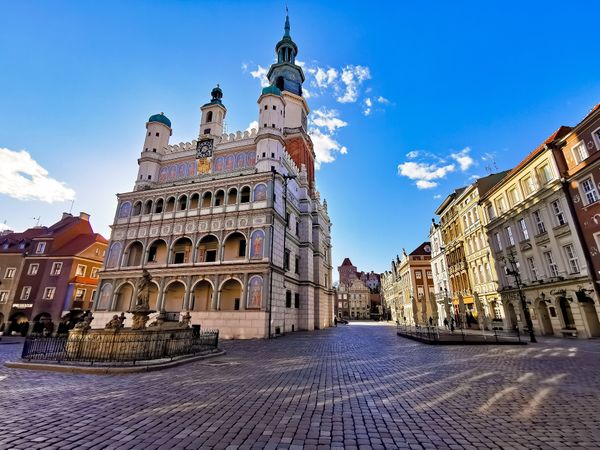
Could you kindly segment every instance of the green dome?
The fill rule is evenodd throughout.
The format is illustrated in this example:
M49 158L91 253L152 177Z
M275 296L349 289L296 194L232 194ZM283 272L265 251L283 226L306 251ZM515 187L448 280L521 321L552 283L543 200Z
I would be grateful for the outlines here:
M268 94L272 94L280 96L281 94L281 90L274 85L270 85L262 89L262 93L263 95Z
M157 122L162 123L170 128L171 128L171 121L161 112L160 114L156 114L151 116L148 120L148 122Z

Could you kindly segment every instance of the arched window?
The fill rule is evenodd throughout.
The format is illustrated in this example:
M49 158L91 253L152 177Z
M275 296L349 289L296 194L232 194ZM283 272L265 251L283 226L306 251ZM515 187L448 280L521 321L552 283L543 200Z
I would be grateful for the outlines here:
M175 206L175 199L174 197L170 197L167 201L165 212L171 212L174 210Z
M142 205L141 201L138 201L134 203L132 212L132 216L137 216L141 214Z
M163 206L164 202L162 198L158 200L157 201L155 205L155 213L162 213L163 211Z
M179 239L173 244L172 255L172 264L182 264L186 263L191 262L192 253L193 245L192 241L188 237L184 237Z
M250 201L250 199L251 191L249 186L245 186L241 189L240 194L240 203L249 203Z
M224 195L225 195L223 190L218 190L215 195L214 207L215 206L222 206L224 203Z
M206 118L206 122L208 123L213 121L213 112L211 111L210 110L207 114Z
M201 205L203 208L210 207L212 202L212 192L208 191L209 192L205 192L202 197L202 205Z
M228 193L227 203L228 205L232 205L237 203L237 189L235 188L231 188Z
M195 193L191 195L190 200L190 204L189 208L192 210L197 209L199 204L199 194L197 193Z
M179 199L178 206L178 210L185 210L187 207L187 197L186 195L182 195Z
M153 204L152 200L147 200L144 207L144 214L149 214L152 212L152 208Z

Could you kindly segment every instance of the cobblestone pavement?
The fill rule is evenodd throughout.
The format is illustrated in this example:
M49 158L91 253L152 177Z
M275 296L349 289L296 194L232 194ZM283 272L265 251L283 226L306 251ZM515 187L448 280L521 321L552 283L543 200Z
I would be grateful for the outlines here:
M45 448L183 449L188 448L486 448L600 448L600 342L550 339L526 347L430 346L396 336L392 326L363 323L309 333L297 333L271 341L247 341L223 342L228 355L159 372L111 376L77 375L0 368L0 448L36 449ZM16 359L21 345L0 345L0 360Z

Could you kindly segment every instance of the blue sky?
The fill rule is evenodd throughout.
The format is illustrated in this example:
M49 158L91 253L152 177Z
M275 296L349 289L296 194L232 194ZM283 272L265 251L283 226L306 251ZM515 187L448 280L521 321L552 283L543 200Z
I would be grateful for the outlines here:
M512 167L561 124L573 125L600 101L600 65L597 34L598 2L414 2L392 2L365 7L365 2L289 2L292 36L300 48L298 58L305 65L314 136L322 162L316 179L323 198L327 198L333 223L334 266L347 256L362 270L384 271L403 246L410 250L427 238L428 226L438 204L453 189L470 182L474 176ZM150 115L162 111L174 122L171 143L191 141L198 134L199 106L208 100L211 87L220 82L228 112L228 131L245 130L256 117L256 101L260 91L260 67L267 68L274 58L274 44L282 37L285 2L156 2L28 2L5 2L0 20L0 222L18 231L40 222L48 226L69 210L90 212L94 228L107 236L116 204L115 193L132 190L144 134L144 123Z

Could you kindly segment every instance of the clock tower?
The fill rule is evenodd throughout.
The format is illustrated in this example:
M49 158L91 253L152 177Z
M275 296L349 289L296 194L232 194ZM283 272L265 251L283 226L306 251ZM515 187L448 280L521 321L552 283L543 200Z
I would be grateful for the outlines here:
M302 83L306 80L302 68L296 64L296 56L298 52L298 48L290 36L290 25L289 18L286 14L285 29L283 38L278 42L275 49L277 54L277 62L271 66L267 75L270 83L282 91L287 91L302 97Z
M199 132L199 138L207 137L211 135L219 137L223 134L223 124L227 111L226 107L222 104L223 93L218 84L211 92L211 102L204 104L201 108L201 120Z

